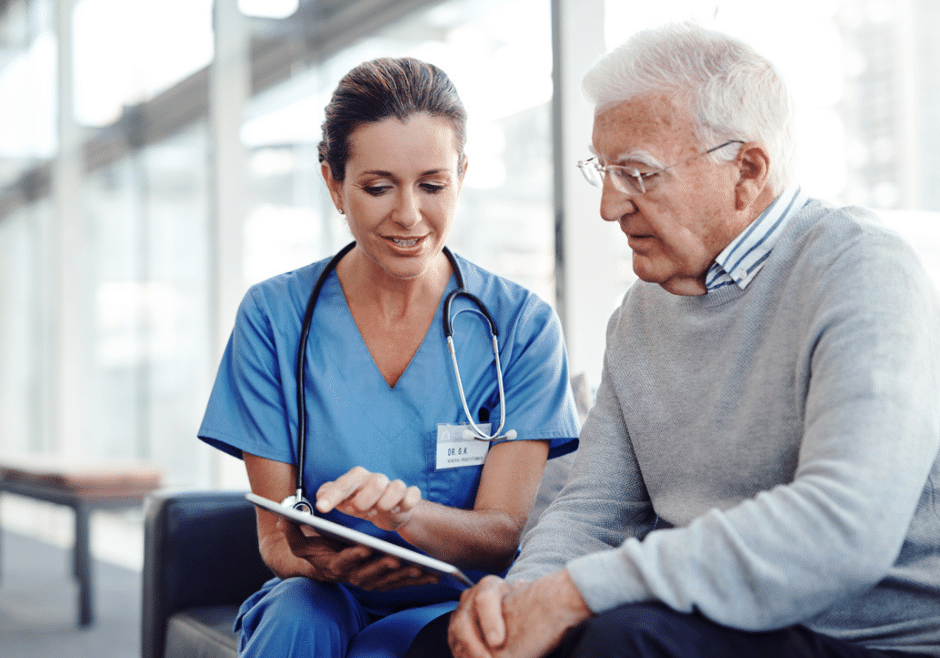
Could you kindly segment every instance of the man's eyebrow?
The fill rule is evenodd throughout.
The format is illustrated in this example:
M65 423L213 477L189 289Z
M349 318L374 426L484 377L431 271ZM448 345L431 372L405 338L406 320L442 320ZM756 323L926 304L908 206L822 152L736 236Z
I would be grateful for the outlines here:
M644 165L653 169L661 169L666 166L648 152L644 150L638 150L620 154L617 158L617 163L622 163L626 162L640 164Z
M614 163L623 163L627 162L644 165L654 169L661 169L666 167L647 151L640 150L623 153L617 156ZM587 149L600 161L600 156L594 147L591 145Z

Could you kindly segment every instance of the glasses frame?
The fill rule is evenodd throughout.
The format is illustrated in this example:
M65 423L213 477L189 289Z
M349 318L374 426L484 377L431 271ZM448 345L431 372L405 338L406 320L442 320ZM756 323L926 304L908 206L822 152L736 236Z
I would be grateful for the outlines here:
M595 157L579 161L577 165L584 177L591 185L602 189L605 179L609 178L616 189L626 194L645 194L647 190L644 179L657 175L703 156L709 154L733 144L745 144L743 140L732 139L684 160L651 172L642 173L634 167L622 165L601 165ZM612 171L614 175L610 176Z

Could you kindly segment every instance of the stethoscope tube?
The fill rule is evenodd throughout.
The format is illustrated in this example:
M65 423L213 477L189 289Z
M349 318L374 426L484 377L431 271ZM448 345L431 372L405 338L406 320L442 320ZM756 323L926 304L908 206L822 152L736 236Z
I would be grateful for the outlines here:
M445 300L443 312L443 325L457 385L462 404L472 430L465 430L462 438L474 438L480 440L491 441L503 438L515 439L516 431L511 431L505 435L501 435L505 422L505 399L501 367L498 346L498 330L487 308L479 298L463 288L458 277L458 288L450 293ZM500 405L500 423L495 433L487 434L474 422L473 417L469 409L462 383L458 365L453 337L453 326L451 312L452 302L459 297L464 297L474 304L486 320L490 330L495 362ZM454 272L458 271L454 263Z
M312 506L303 494L303 482L306 441L306 431L305 376L306 348L312 321L315 306L322 288L330 272L334 270L339 262L347 253L353 249L356 243L352 242L339 251L328 263L317 280L306 305L298 347L295 376L298 413L298 449L295 488L296 492L292 507L301 511L312 513Z
M514 439L517 435L513 429L501 435L505 422L505 397L498 345L498 331L491 315L481 300L465 289L463 276L453 253L445 245L443 252L450 262L458 286L446 297L443 312L444 330L462 405L472 428L464 431L463 438L472 438L487 441L502 439ZM485 318L490 329L496 368L500 410L500 425L493 435L486 434L474 421L469 409L459 372L453 338L453 327L450 309L453 301L459 297L463 297L471 301ZM285 500L283 504L312 514L314 508L304 495L303 484L307 430L305 395L305 375L306 349L315 306L322 288L330 274L345 255L355 247L356 243L352 242L338 252L328 263L319 276L309 297L305 310L298 347L295 373L298 414L298 448L295 487L296 493Z

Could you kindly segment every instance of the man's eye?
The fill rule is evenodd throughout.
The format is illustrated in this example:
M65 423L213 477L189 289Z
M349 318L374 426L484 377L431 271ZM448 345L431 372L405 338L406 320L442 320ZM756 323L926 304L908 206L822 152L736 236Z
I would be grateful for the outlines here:
M635 179L635 170L618 167L613 168L609 169L616 177L622 180Z

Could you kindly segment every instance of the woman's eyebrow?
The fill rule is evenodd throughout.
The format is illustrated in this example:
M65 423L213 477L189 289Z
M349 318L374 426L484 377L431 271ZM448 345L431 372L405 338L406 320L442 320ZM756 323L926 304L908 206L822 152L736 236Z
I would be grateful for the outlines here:
M395 179L397 176L390 171L382 170L367 170L359 173L359 175L377 176ZM442 173L447 173L451 170L445 167L440 167L442 168L433 169L422 172L419 177L438 175Z

